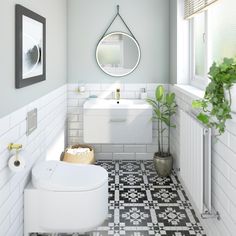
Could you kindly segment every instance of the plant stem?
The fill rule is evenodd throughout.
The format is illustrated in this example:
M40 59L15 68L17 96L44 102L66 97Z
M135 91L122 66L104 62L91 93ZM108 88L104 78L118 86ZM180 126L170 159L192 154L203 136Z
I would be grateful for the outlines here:
M161 149L160 138L160 119L158 119L158 152L162 151L159 149ZM160 105L158 102L158 109L160 109Z
M170 127L171 121L170 120L171 118L170 113L170 108L169 111L169 115L168 113L169 119L168 132L168 155L170 155Z
M163 148L163 123L161 119L161 155L162 155L164 151Z

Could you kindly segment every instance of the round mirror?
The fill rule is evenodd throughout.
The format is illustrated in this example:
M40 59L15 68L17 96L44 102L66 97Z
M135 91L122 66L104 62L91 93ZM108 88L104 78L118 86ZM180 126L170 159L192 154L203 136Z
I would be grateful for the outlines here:
M97 63L104 72L112 76L119 77L127 75L134 71L139 63L140 59L140 50L139 46L137 42L134 38L127 34L120 32L115 32L110 34L109 34L102 38L97 47L96 54Z

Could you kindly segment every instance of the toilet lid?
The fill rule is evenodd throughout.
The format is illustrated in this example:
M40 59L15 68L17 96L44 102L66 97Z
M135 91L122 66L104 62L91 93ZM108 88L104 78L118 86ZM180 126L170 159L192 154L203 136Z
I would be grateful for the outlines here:
M87 191L92 190L98 188L107 182L108 182L108 175L107 171L103 168L99 166L94 165L78 164L73 164L60 161L46 161L36 165L32 170L32 182L34 187L41 189L53 191Z

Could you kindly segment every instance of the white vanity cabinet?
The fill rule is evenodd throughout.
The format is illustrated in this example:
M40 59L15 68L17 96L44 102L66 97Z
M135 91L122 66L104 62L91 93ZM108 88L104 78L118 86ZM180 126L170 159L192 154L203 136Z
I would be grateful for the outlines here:
M121 144L127 143L131 144L146 143L152 143L152 123L151 119L152 115L152 107L144 101L140 100L120 100L118 105L116 100L92 99L85 102L83 109L84 119L84 143L106 143Z

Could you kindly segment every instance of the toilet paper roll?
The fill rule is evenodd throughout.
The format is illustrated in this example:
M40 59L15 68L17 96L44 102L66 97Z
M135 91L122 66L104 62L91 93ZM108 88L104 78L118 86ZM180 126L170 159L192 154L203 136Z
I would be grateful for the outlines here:
M15 155L14 155L9 159L8 164L9 167L12 172L19 172L24 170L26 165L25 160L21 157L17 156L19 157L17 159Z

